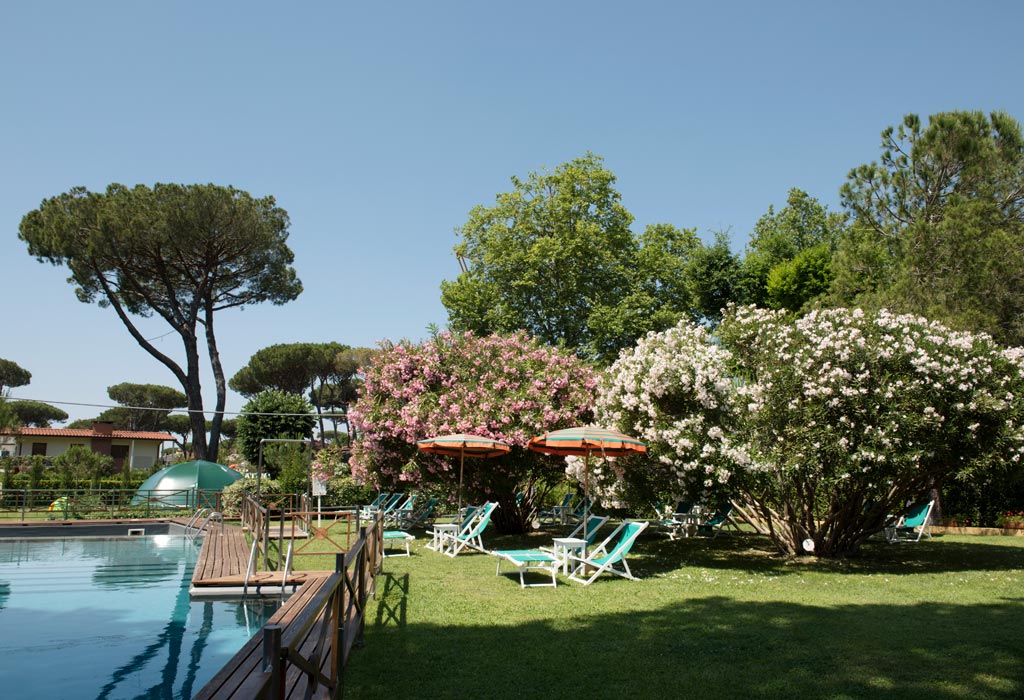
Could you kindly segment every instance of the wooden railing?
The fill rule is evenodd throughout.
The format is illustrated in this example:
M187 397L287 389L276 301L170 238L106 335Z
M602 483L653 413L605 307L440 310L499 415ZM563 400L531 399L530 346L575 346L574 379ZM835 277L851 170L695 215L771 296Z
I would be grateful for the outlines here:
M375 579L381 568L383 519L379 517L360 530L359 537L350 551L336 556L336 571L323 580L311 596L303 596L305 585L289 603L301 604L301 608L281 611L195 696L195 700L283 699L287 696L328 697L336 700L342 697L344 668L354 646L362 641L365 627L366 603L375 592Z
M359 514L356 508L342 508L319 512L296 512L291 514L295 523L301 523L306 534L305 541L294 548L295 556L319 555L351 551L353 535L359 532Z

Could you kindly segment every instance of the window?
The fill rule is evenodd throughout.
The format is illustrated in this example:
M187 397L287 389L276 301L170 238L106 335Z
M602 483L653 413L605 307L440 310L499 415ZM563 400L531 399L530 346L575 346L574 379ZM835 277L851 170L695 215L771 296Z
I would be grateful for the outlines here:
M43 442L39 443L32 443L32 456L46 456L47 448L47 443Z

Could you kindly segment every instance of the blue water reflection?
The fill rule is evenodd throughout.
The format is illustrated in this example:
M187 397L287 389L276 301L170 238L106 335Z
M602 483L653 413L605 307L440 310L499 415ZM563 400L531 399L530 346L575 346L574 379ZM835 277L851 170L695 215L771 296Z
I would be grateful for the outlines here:
M199 546L182 537L157 536L142 538L38 540L0 540L0 681L0 689L18 689L18 696L49 698L94 698L108 700L147 698L188 698L206 683L278 607L279 601L190 601L188 589Z

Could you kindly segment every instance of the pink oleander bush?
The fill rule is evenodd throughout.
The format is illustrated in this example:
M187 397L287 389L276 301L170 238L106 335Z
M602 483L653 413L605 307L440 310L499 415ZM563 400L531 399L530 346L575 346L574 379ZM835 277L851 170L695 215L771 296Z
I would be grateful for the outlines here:
M480 337L471 333L441 333L426 342L385 344L366 372L361 397L348 413L357 435L350 462L353 475L388 489L428 487L441 487L454 496L458 482L458 459L428 455L416 450L416 440L452 433L470 433L504 441L514 447L511 455L490 460L466 459L463 491L469 500L513 497L516 489L539 474L564 475L563 461L529 452L524 448L529 438L546 431L590 422L597 382L595 372L574 354L543 345L524 333Z

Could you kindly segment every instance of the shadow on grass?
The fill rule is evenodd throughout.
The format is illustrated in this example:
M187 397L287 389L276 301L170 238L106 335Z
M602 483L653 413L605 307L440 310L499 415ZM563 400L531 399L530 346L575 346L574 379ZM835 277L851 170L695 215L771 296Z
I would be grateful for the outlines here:
M833 608L786 602L741 602L718 596L672 603L658 609L600 615L580 614L573 620L479 620L479 624L456 626L404 622L404 601L399 625L389 624L389 613L367 632L367 647L352 658L346 674L346 698L607 698L846 698L956 700L963 698L1008 699L1024 695L1024 646L1019 629L1021 604L960 606L928 603L912 606L862 605Z
M976 537L958 541L943 536L917 543L889 544L880 539L867 542L858 555L843 559L792 558L779 555L769 538L752 533L733 533L715 538L686 538L670 540L660 532L646 532L639 538L628 559L631 568L642 578L677 571L681 566L779 576L803 572L809 568L823 572L859 574L874 573L894 576L924 573L950 573L962 571L1004 571L1024 568L1024 547L999 545ZM525 535L492 536L486 545L493 549L521 549L551 545L552 532L536 532Z
M378 601L376 619L376 625L381 626L392 625L403 627L407 624L407 612L409 588L409 573L396 576L385 572L383 582L379 576L377 581L378 591Z
M857 555L843 559L793 558L779 555L768 538L749 533L718 537L712 540L686 539L672 541L654 536L640 542L634 550L637 562L649 573L656 574L674 570L681 566L690 566L783 576L811 568L822 572L858 574L873 573L895 576L925 573L951 573L963 571L1004 571L1024 568L1024 548L974 540L962 542L941 538L915 543L889 544L881 540L872 540L865 544Z

